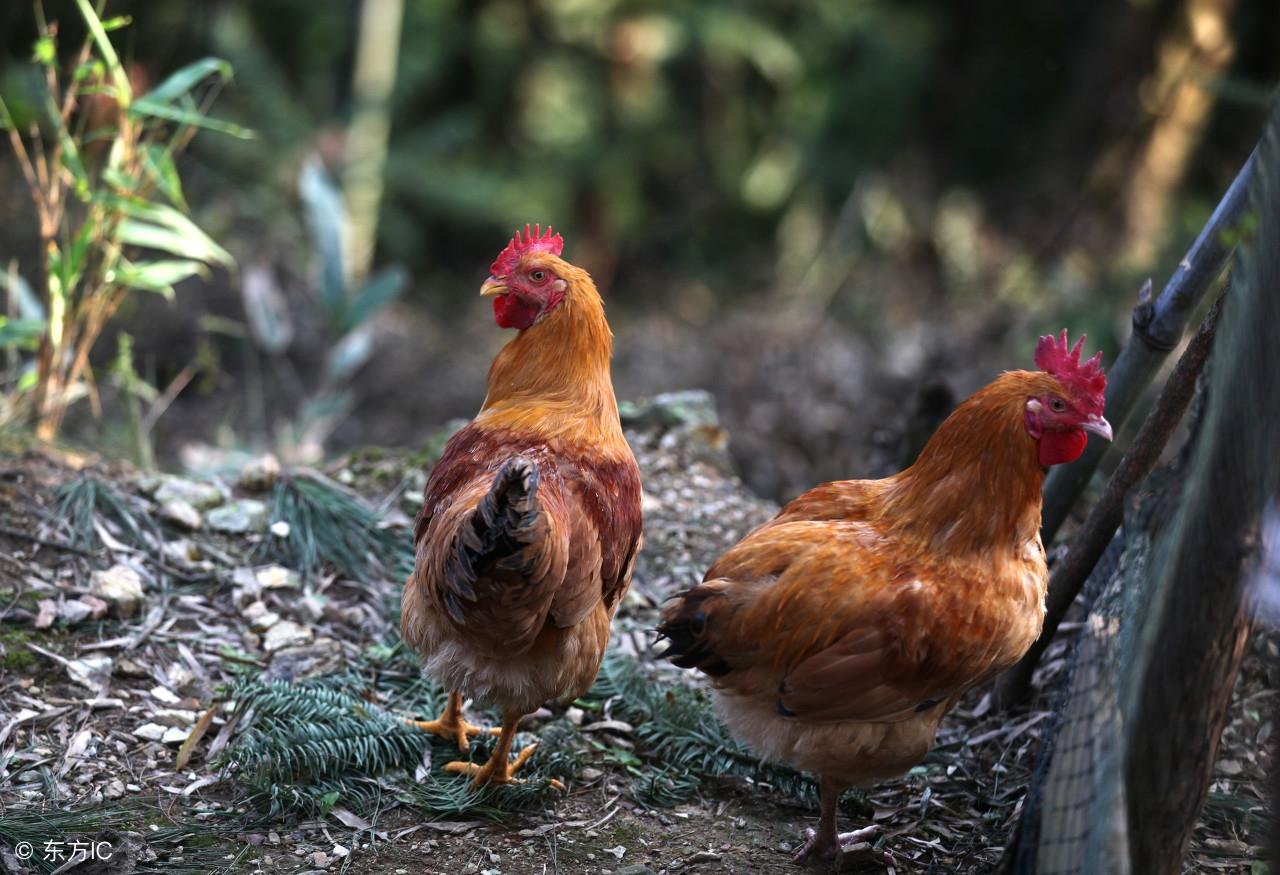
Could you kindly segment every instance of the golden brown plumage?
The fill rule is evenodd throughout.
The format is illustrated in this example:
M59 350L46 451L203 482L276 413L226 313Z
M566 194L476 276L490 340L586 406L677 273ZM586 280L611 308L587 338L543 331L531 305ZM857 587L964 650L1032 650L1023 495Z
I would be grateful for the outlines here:
M731 731L767 759L789 763L821 777L824 814L799 856L831 857L839 850L834 807L842 790L901 774L926 756L941 718L963 692L1016 662L1041 631L1047 570L1038 531L1045 466L1083 450L1083 430L1111 434L1100 414L1100 387L1058 362L1059 372L1007 372L967 400L945 421L910 468L886 480L825 483L797 498L717 560L700 584L665 606L660 632L672 641L667 655L678 665L699 668L713 679L718 707Z
M600 298L588 274L559 258L559 238L525 231L495 262L481 294L494 296L497 323L522 330L496 357L489 372L487 396L476 419L451 438L430 476L415 527L417 562L401 600L403 638L423 656L425 669L452 693L444 716L422 727L456 739L465 751L467 735L480 731L461 720L462 695L474 697L503 711L502 737L487 765L449 764L452 770L475 774L477 781L507 781L529 751L509 765L507 757L518 720L550 699L580 696L593 684L608 641L611 619L628 587L641 536L641 495L638 468L622 433L610 376L611 337Z

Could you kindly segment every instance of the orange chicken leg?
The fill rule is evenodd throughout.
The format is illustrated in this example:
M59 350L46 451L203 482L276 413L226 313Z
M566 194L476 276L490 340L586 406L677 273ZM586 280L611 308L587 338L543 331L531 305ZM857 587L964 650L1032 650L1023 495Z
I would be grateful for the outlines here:
M513 762L509 760L510 753L515 733L523 714L509 712L504 715L498 741L487 762L482 765L470 762L455 761L446 764L444 768L449 772L472 775L472 787L477 789L488 783L504 784L520 781L514 775L532 755L538 744L531 744L520 751Z
M454 741L460 752L467 753L470 746L469 737L483 733L498 735L501 729L488 729L468 723L462 716L462 697L460 693L454 692L449 694L445 708L439 719L427 721L409 720L404 721L420 729Z

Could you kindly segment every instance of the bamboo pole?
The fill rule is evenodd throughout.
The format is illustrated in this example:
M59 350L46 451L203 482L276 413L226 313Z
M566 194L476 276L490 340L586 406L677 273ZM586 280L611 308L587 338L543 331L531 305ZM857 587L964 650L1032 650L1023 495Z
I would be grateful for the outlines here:
M348 235L347 283L349 288L357 288L368 275L376 241L379 209L383 192L383 176L390 130L390 101L396 77L404 2L400 0L364 0L362 6L353 85L355 108L348 136L344 185L350 223Z

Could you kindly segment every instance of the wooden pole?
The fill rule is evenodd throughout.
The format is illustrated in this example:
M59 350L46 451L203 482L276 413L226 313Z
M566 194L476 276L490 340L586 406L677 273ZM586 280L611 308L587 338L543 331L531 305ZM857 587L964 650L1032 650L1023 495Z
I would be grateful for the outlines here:
M1251 624L1242 597L1247 560L1256 549L1256 536L1265 502L1280 488L1280 456L1273 443L1280 432L1280 347L1274 336L1280 321L1280 103L1276 104L1259 152L1249 205L1257 217L1256 234L1240 255L1209 380L1207 405L1178 513L1154 549L1145 619L1125 679L1122 697L1128 717L1125 773L1132 871L1154 875L1177 875L1208 791L1220 736Z

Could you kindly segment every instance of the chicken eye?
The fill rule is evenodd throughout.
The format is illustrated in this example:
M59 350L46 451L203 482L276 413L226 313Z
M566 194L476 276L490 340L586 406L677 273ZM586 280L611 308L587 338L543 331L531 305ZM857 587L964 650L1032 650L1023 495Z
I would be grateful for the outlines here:
M540 283L546 280L546 272L542 270L534 270L529 273L531 281Z
M1061 398L1055 398L1050 401L1050 406L1053 411L1060 413L1066 411L1066 404Z

